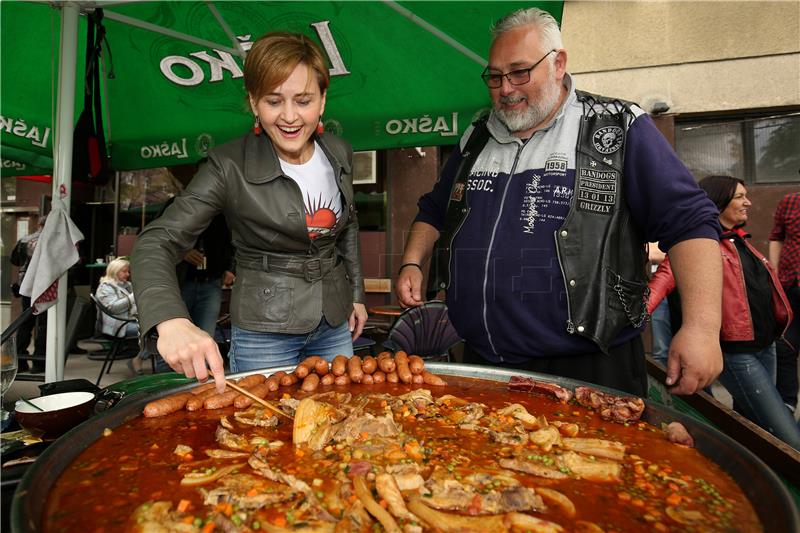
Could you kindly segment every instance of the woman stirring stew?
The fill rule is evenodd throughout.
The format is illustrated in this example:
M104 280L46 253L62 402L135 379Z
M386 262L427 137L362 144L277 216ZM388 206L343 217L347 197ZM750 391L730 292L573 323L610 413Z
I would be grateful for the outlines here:
M244 136L214 149L189 185L160 218L148 225L139 237L133 256L133 279L143 336L158 332L157 350L174 370L204 381L210 370L221 390L224 379L223 361L213 338L190 322L175 279L175 266L216 214L224 212L236 251L236 279L230 303L232 326L230 365L233 372L297 363L303 356L315 354L331 360L336 354L352 355L352 339L359 337L367 317L351 179L352 149L344 140L320 130L330 76L321 49L304 35L276 32L265 35L254 43L245 60L244 75L249 104L254 116L254 128Z

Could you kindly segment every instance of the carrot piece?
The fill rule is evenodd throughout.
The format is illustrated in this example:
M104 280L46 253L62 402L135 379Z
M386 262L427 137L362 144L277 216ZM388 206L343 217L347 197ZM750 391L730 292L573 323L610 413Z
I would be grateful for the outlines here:
M213 532L215 528L215 523L212 521L210 521L206 523L202 529L202 533L209 533Z
M280 515L275 518L273 522L276 526L281 527L285 527L287 524L286 518L282 515Z
M680 494L674 493L670 493L668 497L666 499L666 503L671 506L675 506L679 504L682 498Z
M191 505L190 501L186 499L181 499L177 506L177 510L182 513L184 513L189 509Z

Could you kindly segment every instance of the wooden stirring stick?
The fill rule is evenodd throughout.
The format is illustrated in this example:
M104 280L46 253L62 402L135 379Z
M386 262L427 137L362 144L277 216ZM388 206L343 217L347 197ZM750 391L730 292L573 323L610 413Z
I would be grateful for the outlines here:
M254 401L272 411L277 414L281 415L293 421L293 417L283 412L282 410L266 400L262 399L255 395L251 393L247 390L237 385L229 380L226 380L226 384L234 390L248 397Z

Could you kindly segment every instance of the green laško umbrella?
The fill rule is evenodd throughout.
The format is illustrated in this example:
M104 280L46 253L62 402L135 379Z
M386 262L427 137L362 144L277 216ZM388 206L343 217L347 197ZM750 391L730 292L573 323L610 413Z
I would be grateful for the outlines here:
M324 46L333 76L323 119L327 130L342 135L358 150L453 144L479 111L488 106L488 94L479 77L488 55L490 25L501 16L517 8L538 5L560 19L563 2L288 2L183 1L177 2L74 2L82 11L103 6L108 45L103 47L102 90L106 138L112 169L129 170L188 163L202 158L209 148L239 136L251 127L252 117L246 104L242 75L243 57L251 42L270 30L302 32ZM17 174L51 168L59 45L60 10L44 3L0 2L2 30L0 103L3 174ZM86 19L79 17L76 71L75 119L83 106L83 73Z

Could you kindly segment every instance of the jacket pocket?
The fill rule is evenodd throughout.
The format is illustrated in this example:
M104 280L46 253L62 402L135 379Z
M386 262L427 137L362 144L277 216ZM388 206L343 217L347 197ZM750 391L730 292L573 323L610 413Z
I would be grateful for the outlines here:
M291 279L280 279L265 272L246 270L241 283L237 280L232 297L232 305L237 306L240 323L252 325L261 324L265 326L286 324L291 320L293 304L293 288L291 284Z

